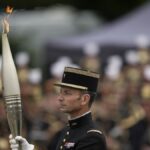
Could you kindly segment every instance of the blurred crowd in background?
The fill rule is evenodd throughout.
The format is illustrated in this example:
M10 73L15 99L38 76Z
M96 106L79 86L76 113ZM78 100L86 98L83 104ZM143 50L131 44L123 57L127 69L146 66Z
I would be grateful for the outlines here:
M42 73L41 68L32 68L29 66L30 58L29 54L25 52L18 52L15 56L15 61L17 68L18 75L20 83L22 101L23 111L23 131L22 135L27 138L29 142L34 144L36 150L50 150L54 135L64 127L67 123L66 115L62 114L59 110L59 104L57 99L57 95L60 89L52 84L55 82L60 80L65 66L81 67L101 74L99 84L97 97L92 107L93 118L99 126L99 129L103 131L106 137L108 150L150 150L150 51L148 47L139 47L136 49L131 50L126 50L124 57L116 54L109 56L105 67L100 64L102 59L99 54L99 48L93 43L88 43L84 49L84 55L79 59L78 64L73 64L71 57L66 56L64 55L54 62L49 69L51 76L47 79L42 78L43 74ZM0 91L1 96L0 105L0 150L9 150L8 138L10 133L7 121L7 117L5 111L4 100L2 96L2 88Z

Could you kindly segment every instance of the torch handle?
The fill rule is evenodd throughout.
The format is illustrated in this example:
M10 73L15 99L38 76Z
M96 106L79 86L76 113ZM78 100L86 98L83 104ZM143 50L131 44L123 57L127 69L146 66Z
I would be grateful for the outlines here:
M14 137L18 135L21 135L22 123L22 109L21 100L19 95L14 95L12 96L6 96L4 97L5 101L5 105L6 109L8 122L10 127L11 132L13 136Z
M5 98L5 105L7 114L7 118L8 122L11 132L12 136L15 137L19 135L22 135L21 131L22 132L21 128L22 130L22 109L21 100L19 95L13 95L11 96L7 96L3 97ZM19 146L18 150L22 150L20 142L19 144L18 142Z

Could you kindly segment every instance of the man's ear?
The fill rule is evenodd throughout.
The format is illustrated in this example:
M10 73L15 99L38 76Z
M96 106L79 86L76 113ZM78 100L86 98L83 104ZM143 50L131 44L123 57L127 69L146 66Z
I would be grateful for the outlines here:
M83 94L82 97L81 102L82 100L81 105L85 105L89 103L90 97L90 95L88 94Z

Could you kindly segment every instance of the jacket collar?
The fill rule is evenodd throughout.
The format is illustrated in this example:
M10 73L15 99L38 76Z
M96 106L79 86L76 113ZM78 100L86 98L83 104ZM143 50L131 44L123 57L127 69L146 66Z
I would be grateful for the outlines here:
M76 128L81 126L87 124L87 123L92 121L92 118L91 111L89 111L84 114L75 118L68 121L70 129L71 128Z

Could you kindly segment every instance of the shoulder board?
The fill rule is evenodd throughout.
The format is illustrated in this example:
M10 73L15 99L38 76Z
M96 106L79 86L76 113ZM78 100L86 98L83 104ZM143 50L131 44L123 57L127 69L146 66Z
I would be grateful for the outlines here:
M92 129L93 130L88 130L87 133L95 132L101 134L102 134L102 132L98 130Z

